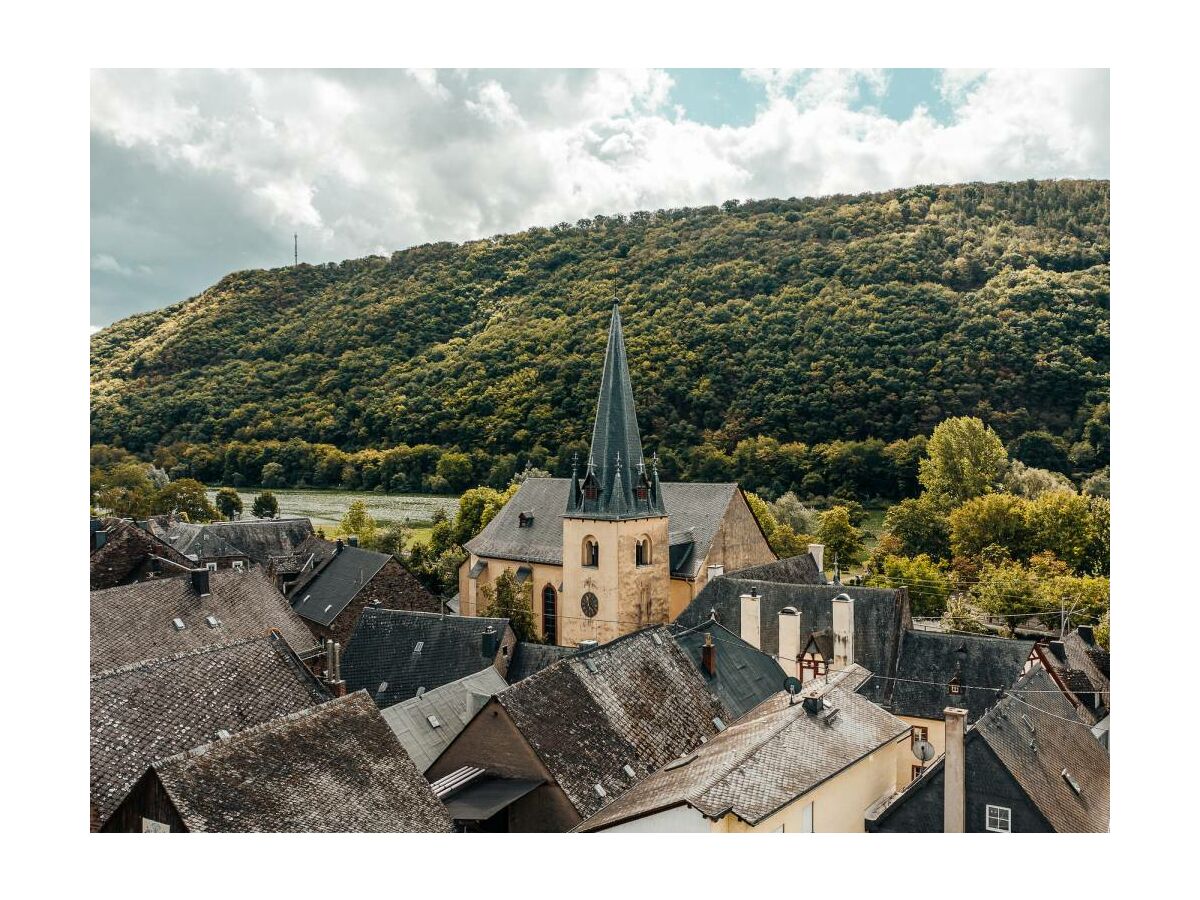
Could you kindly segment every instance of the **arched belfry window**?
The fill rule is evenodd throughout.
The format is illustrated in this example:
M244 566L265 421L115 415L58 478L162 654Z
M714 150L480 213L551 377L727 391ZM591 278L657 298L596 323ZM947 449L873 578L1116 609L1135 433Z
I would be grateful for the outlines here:
M598 542L595 537L589 535L584 538L582 549L582 565L589 567L597 567L599 560L599 547Z
M638 566L648 566L652 564L651 546L651 542L647 535L638 538L635 544L635 564Z

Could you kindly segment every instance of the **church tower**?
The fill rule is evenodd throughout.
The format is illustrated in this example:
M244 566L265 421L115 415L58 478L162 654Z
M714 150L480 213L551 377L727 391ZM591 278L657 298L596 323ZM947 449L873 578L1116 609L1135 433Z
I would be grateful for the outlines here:
M577 468L572 472L563 529L563 581L560 644L571 646L583 640L607 641L638 628L668 621L670 584L668 513L661 492L656 459L648 462L643 456L618 306L614 304L593 430L590 454L582 473Z

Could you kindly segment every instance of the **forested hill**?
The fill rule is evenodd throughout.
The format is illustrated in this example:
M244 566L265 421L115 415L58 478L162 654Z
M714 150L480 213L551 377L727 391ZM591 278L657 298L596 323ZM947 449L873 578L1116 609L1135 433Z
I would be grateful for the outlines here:
M146 454L168 445L301 439L351 450L422 444L465 450L480 461L509 453L547 467L562 463L560 449L587 442L612 303L620 299L644 444L675 463L670 478L694 469L695 453L730 452L742 439L765 436L788 442L906 438L927 432L948 415L977 414L1010 442L1029 432L1049 432L1062 447L1076 445L1107 420L1109 349L1109 186L1107 181L1030 182L917 188L860 196L758 201L598 218L457 245L441 243L348 262L233 273L197 297L116 323L92 336L92 440ZM1074 457L1076 471L1102 464L1086 450Z

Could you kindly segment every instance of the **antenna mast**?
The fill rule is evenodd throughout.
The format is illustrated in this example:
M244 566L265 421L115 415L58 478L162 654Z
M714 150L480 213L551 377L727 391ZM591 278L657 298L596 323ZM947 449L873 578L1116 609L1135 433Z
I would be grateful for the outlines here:
M298 265L298 235L294 232L294 265Z

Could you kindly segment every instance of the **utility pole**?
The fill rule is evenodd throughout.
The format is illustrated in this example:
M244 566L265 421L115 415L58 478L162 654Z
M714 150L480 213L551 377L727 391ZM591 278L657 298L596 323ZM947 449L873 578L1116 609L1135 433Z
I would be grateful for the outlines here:
M298 265L298 235L294 232L294 265Z

